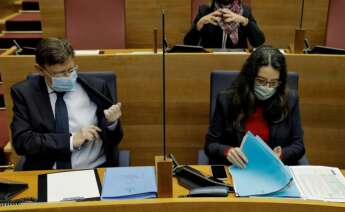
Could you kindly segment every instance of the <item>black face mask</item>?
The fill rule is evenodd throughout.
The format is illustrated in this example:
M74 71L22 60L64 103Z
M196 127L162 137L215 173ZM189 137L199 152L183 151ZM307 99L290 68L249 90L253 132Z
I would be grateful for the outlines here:
M217 0L216 2L221 5L227 5L233 3L234 0Z

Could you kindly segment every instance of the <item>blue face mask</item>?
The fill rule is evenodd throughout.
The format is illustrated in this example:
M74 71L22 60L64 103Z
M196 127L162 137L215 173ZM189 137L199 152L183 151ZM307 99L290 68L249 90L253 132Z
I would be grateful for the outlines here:
M76 83L77 75L78 77L76 70L75 70L67 77L52 77L52 84L51 86L54 91L61 92L66 92L71 91L74 87Z
M273 96L276 92L276 88L272 88L265 86L255 84L254 92L257 99L261 100L263 100L261 101L266 100Z

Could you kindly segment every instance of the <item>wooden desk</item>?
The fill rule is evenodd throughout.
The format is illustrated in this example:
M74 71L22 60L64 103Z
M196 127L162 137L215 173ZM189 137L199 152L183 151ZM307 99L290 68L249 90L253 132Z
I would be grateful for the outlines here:
M339 212L345 210L345 203L335 203L316 201L309 201L298 199L274 198L237 198L232 195L225 198L178 198L178 196L187 194L187 190L183 187L179 186L176 179L173 180L173 198L162 198L142 200L129 200L78 202L52 203L48 203L30 204L18 206L9 206L1 209L21 211L38 211L42 212L54 210L55 212L61 211L68 212L72 211L99 212L115 212L119 211L124 212L136 212L140 211L144 212L148 211L153 212L208 212L213 211L226 212L233 211L240 212L244 211L259 212L289 212L294 211L298 212L315 211ZM14 180L26 182L29 184L29 189L19 195L18 197L31 196L37 196L37 174L47 173L47 171L34 171L28 172L0 173L0 178L4 178ZM194 166L206 174L211 172L209 166ZM103 178L104 169L98 169L101 179Z
M123 104L123 112L122 121L124 129L124 138L119 147L131 150L131 165L154 165L153 156L161 154L162 148L161 136L162 132L161 99L161 54L145 53L139 53L135 50L127 50L126 52L106 51L104 55L76 57L76 62L79 66L81 71L101 71L108 70L116 72L118 83L118 98ZM335 166L345 168L345 124L345 100L344 96L345 86L345 56L319 55L303 55L289 54L286 56L289 70L297 71L300 77L299 88L301 112L305 136L305 143L308 158L312 164ZM202 149L204 144L204 139L208 126L210 86L210 73L215 70L239 70L249 54L169 54L166 59L167 129L167 151L172 152L181 163L190 164L196 164L197 150ZM0 60L1 73L5 88L5 98L10 123L12 119L12 101L10 95L10 87L19 81L25 79L26 75L34 71L34 56L2 56Z

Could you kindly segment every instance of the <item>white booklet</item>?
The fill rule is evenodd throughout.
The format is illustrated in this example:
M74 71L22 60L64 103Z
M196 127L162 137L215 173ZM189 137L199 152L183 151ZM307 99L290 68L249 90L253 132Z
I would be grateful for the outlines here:
M297 187L301 195L301 198L307 199L328 201L339 202L345 202L345 179L341 172L338 168L333 167L317 166L291 166L290 169Z
M98 170L77 170L73 171L66 171L54 173L39 175L38 187L38 191L39 201L46 202L71 201L99 200L101 192L101 185L97 171Z

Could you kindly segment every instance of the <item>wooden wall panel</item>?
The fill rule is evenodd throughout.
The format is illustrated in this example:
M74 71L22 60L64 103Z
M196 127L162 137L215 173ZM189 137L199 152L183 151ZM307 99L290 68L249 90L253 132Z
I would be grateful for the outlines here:
M305 8L303 22L303 28L305 28L306 32L306 36L309 40L309 41L312 46L317 45L325 45L326 39L327 22L328 18L329 0L305 0Z
M15 4L16 0L1 0L0 5L0 20L8 16L18 12L19 8L17 4Z
M177 1L173 0L140 0L140 4L137 0L126 0L126 5L127 47L130 48L151 48L153 45L153 31L156 27L159 31L159 38L161 38L161 9L166 9L166 35L168 44L183 43L183 38L190 25L191 9L191 5L190 0L181 0Z
M342 148L345 144L345 102L344 98L345 82L345 56L299 55L287 55L289 70L299 71L300 79L300 85L299 89L302 120L305 133L305 143L308 157L312 164L316 164L345 167L345 154ZM161 153L162 148L161 141L162 132L161 123L161 55L139 55L128 53L119 53L110 55L94 56L81 56L76 58L81 70L114 70L118 77L118 89L119 99L123 104L123 116L122 120L125 134L121 147L131 149L132 165L153 165L153 156ZM167 59L167 136L168 152L173 152L179 161L191 164L196 163L197 151L203 147L204 139L208 126L210 73L214 70L239 70L248 55L200 54L168 54ZM5 92L7 105L11 108L11 99L9 95L9 87L24 77L32 68L34 60L29 56L11 57L0 57L1 74L6 88Z
M43 36L44 37L55 37L64 38L65 36L65 23L64 0L56 0L52 1L50 0L39 0L41 17Z

